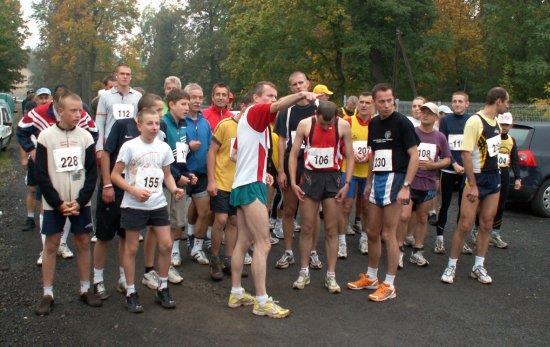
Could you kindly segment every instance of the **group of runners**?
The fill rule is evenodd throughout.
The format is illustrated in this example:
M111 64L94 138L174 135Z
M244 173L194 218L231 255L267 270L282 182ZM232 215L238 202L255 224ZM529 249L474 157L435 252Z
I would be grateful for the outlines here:
M283 270L298 262L297 277L291 287L302 291L310 282L310 270L325 267L316 250L320 233L325 237L326 273L323 283L331 294L342 292L335 275L337 260L347 258L346 234L360 232L359 251L368 255L367 269L345 285L351 290L372 289L369 300L382 301L396 297L395 278L398 268L402 268L406 245L413 247L409 262L421 266L429 265L423 249L430 219L438 231L433 253L447 253L443 237L453 191L459 190L457 226L452 238L448 262L440 281L453 283L459 254L473 252L465 238L471 231L475 242L475 261L470 275L482 283L492 283L483 262L490 243L502 249L507 246L499 233L511 169L516 178L515 189L521 186L516 145L508 132L513 122L508 110L509 94L499 86L488 91L484 108L473 115L466 114L468 95L463 92L453 93L451 114L421 97L414 100L410 119L396 111L395 95L390 85L381 84L348 100L342 109L330 100L332 93L326 85L318 85L310 92L310 81L304 72L294 72L288 78L291 94L278 98L277 86L267 81L259 82L245 95L237 109L232 111L233 95L227 85L219 83L212 87L212 106L202 110L203 90L197 83L182 84L178 77L166 77L163 96L140 92L130 86L132 75L131 68L121 63L87 112L80 97L63 86L53 93L44 87L37 91L37 105L21 119L16 134L24 154L21 159L27 168L27 217L24 230L33 230L36 204L41 205L39 228L44 246L37 263L42 266L43 294L35 313L46 316L53 308L56 253L67 259L74 256L67 245L68 232L73 233L80 280L80 299L89 306L98 307L110 296L104 270L110 242L118 235L117 254L120 275L115 289L125 295L129 312L143 312L136 286L135 258L143 235L144 256L142 284L156 291L155 301L168 310L177 306L168 285L183 282L177 268L182 262L182 240L186 240L190 257L197 263L208 266L212 280L218 281L230 275L232 286L228 301L228 307L252 306L252 313L281 319L291 313L267 294L266 269L271 245L283 240L283 251L274 266ZM241 279L249 275L244 264L250 264L255 296L243 289ZM378 271L383 242L387 253L387 272L382 281ZM299 230L299 257L295 258L292 239ZM91 200L95 190L98 199L92 211ZM349 221L355 205L355 220ZM93 228L95 245L90 247Z

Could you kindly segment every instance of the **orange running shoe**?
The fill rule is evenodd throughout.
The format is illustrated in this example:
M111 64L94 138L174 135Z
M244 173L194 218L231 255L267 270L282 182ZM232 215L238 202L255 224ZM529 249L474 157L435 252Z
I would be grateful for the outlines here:
M366 273L360 273L359 275L359 279L356 281L347 283L347 287L352 290L371 289L377 289L378 287L378 279L376 278L373 279L368 277Z
M389 285L384 282L380 285L379 285L377 290L373 293L369 295L369 299L373 301L384 301L390 299L396 298L396 294L395 287Z

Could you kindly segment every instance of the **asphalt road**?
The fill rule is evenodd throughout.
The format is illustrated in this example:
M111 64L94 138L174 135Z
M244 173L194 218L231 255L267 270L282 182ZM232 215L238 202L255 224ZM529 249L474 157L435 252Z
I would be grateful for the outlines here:
M448 257L425 252L431 264L426 268L418 268L407 263L396 279L397 299L377 304L367 299L368 291L354 292L344 289L345 283L366 270L367 258L357 251L358 236L348 236L348 259L337 263L337 279L344 291L338 295L330 295L323 286L324 270L312 272L312 283L301 292L290 287L298 274L297 264L285 270L274 269L274 263L283 250L281 245L274 246L269 258L268 293L292 310L291 316L283 321L254 316L249 308L230 309L225 306L231 285L228 278L216 284L209 279L208 267L192 263L187 253L180 271L184 277L184 283L170 288L178 306L175 310L167 311L153 303L153 292L140 285L136 285L146 312L138 315L127 313L122 296L115 292L117 269L113 245L106 269L105 280L112 295L101 308L87 308L77 299L78 281L75 260L58 260L55 285L56 305L52 314L46 317L35 317L34 308L42 294L40 269L35 265L40 249L38 232L21 232L20 226L25 217L24 196L24 173L18 166L13 145L8 151L0 153L0 324L0 345L50 344L75 345L139 345L147 343L157 345L238 345L406 345L470 345L546 345L550 337L550 270L547 245L550 238L550 220L532 216L524 206L513 206L506 213L502 236L511 244L508 250L491 248L485 263L494 281L492 285L483 285L467 277L473 262L473 256L462 256L458 264L457 278L454 285L442 284L439 279ZM137 274L143 274L141 250L138 256ZM431 249L435 237L433 228L426 243ZM251 280L244 280L245 289L252 291ZM324 260L324 245L320 242L319 250ZM448 220L454 220L455 208ZM381 276L385 273L382 263Z

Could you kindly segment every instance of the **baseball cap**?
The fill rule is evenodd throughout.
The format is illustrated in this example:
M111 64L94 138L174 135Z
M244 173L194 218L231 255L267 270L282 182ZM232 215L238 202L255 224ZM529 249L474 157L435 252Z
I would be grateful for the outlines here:
M440 113L442 112L446 114L453 113L453 112L448 106L444 105L440 105L438 108L438 112Z
M323 94L332 95L333 93L334 92L330 91L326 85L319 84L314 87L313 92L319 94Z
M36 95L45 95L43 94L50 95L51 97L51 93L50 89L43 87L41 88L40 88L36 91Z
M428 103L424 103L420 108L421 109L426 109L430 110L433 114L438 115L439 113L439 111L437 105L432 102L426 102Z
M498 115L497 120L498 123L501 124L505 124L512 125L513 123L513 117L511 113L509 112L508 112Z

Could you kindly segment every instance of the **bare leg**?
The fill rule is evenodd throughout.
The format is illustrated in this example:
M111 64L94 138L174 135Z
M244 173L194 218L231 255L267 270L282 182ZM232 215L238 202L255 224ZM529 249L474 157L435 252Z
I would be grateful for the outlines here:
M170 232L170 226L156 226L151 228L156 235L158 242L159 251L158 264L158 272L159 276L164 278L168 277L168 271L171 263L172 239Z
M139 245L139 232L136 230L126 230L125 240L125 250L123 266L126 279L126 282L128 286L135 284L135 258Z
M319 207L319 201L313 200L306 196L304 200L300 204L301 228L299 244L300 246L300 260L301 268L308 268L309 264L310 253L312 250L312 245L314 229L317 223Z
M402 205L397 202L395 202L383 208L383 223L382 236L385 242L388 260L388 268L387 273L390 275L396 275L399 257L399 249L396 236L397 232L397 226L400 219L394 218L401 213Z
M49 287L53 286L56 263L56 254L60 244L61 232L59 232L54 234L46 236L46 239L43 252L42 274L43 280L43 287Z
M338 218L339 206L334 198L326 199L322 201L324 217L325 229L325 244L327 256L327 268L328 272L335 272L336 264L337 260L338 246Z

